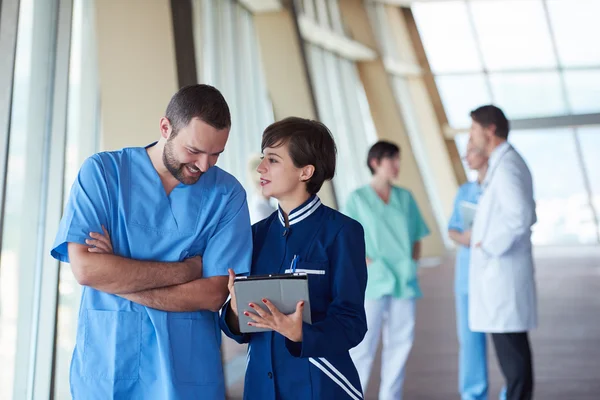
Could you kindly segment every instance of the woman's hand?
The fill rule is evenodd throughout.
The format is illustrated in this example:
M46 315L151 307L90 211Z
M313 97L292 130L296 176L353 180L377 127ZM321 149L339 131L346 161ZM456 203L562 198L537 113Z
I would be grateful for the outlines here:
M89 247L88 248L88 252L94 253L107 254L114 254L113 249L110 237L107 230L102 225L103 235L95 232L90 232L91 239L86 239L86 243Z
M269 311L265 311L258 305L251 303L249 305L257 314L246 311L243 313L254 321L247 324L256 327L270 329L277 332L294 342L302 342L302 318L304 306L304 301L298 302L294 313L289 315L283 315L268 299L261 299Z

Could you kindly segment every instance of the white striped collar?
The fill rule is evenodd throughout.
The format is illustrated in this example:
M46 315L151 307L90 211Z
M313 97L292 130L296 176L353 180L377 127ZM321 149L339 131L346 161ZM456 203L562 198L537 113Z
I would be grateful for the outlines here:
M318 196L314 195L305 203L291 212L288 218L289 222L289 226L291 226L302 221L314 213L322 204ZM282 211L280 206L278 209L278 216L281 223L285 228L285 219Z

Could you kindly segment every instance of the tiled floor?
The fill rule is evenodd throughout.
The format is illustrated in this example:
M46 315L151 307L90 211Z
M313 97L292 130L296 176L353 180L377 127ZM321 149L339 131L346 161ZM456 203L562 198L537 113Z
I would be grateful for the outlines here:
M531 338L535 361L536 387L535 398L542 400L600 400L600 247L572 249L536 249L537 275L539 299L539 328L532 333ZM458 349L455 331L452 285L453 275L452 260L450 256L441 267L421 269L421 280L424 296L418 303L415 344L408 362L404 400L439 400L457 399L457 353ZM490 399L496 399L502 384L502 379L496 364L495 355L490 345ZM365 398L376 399L378 387L379 368L375 368ZM239 360L239 353L245 351L237 345L226 344L225 355L226 360ZM240 399L243 388L242 382L239 378L228 387L230 399ZM244 376L239 369L246 365L240 362L231 375Z

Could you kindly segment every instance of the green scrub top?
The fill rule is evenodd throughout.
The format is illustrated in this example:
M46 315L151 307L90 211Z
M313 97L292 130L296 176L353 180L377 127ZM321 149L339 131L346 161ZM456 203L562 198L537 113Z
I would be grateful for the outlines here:
M413 245L429 234L429 230L410 191L396 186L392 187L388 204L384 202L370 185L365 185L352 193L349 197L344 210L345 214L361 223L365 231L366 255L372 262L368 267L368 280L366 292L366 299L376 299L389 295L395 298L417 298L422 296L417 277L417 264L412 257Z

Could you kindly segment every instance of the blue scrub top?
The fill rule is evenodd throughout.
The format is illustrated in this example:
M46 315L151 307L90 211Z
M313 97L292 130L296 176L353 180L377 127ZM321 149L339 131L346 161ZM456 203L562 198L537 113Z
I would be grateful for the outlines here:
M179 262L189 257L203 255L203 277L227 275L227 269L232 268L239 274L248 273L252 254L251 230L245 192L234 177L216 167L211 168L193 185L180 184L167 196L159 176L144 148L126 148L118 151L95 154L85 161L73 186L51 254L60 261L69 262L67 246L69 242L84 244L89 232L102 232L101 225L105 226L110 234L115 254L126 258L167 262ZM183 312L167 312L142 306L120 297L83 286L76 343L71 366L71 392L74 399L225 399L225 392L220 353L220 333L217 313L209 311Z
M457 231L462 233L464 229L463 219L461 215L460 206L461 202L467 202L477 204L482 192L481 185L477 182L470 182L463 184L459 189L454 204L453 214L450 219L448 229ZM456 258L455 279L455 293L460 294L468 294L469 280L470 247L459 245Z
M303 323L303 342L297 343L291 342L279 333L265 332L240 335L233 334L224 319L230 303L225 304L221 317L221 327L227 335L240 343L249 343L248 360L245 380L244 399L251 400L362 399L362 391L358 374L349 354L349 350L361 342L367 330L364 303L367 275L364 234L362 227L358 222L322 204L318 197L314 196L304 204L292 211L289 218L289 227L286 227L280 210L253 226L254 249L251 274L255 275L283 273L290 268L294 257L298 256L297 269L308 273L312 325Z

